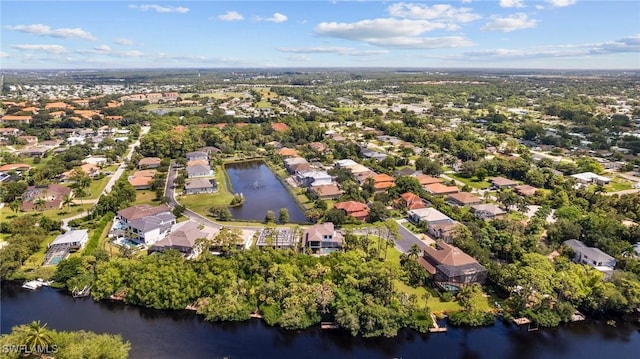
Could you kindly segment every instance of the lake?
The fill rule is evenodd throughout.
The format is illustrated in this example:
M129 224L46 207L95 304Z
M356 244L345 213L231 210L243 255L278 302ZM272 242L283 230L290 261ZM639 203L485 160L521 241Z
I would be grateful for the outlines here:
M291 195L270 169L261 161L247 161L249 162L235 163L224 165L235 193L242 193L245 197L245 202L242 206L230 208L233 219L257 220L263 221L268 210L273 210L277 218L280 208L287 208L289 212L289 216L290 222L307 222L305 215Z
M95 302L88 298L76 299L67 294L45 287L33 292L21 288L17 282L2 282L1 287L1 308L0 327L1 333L9 333L12 326L38 320L56 330L89 330L101 333L121 333L124 338L132 343L131 358L259 358L263 359L302 358L336 359L341 358L432 358L436 359L461 358L516 358L520 359L547 358L579 359L598 358L634 359L640 357L640 327L636 324L618 323L616 327L593 321L580 322L554 329L543 329L532 332L498 322L492 327L468 329L450 327L447 333L422 335L410 330L402 330L397 338L355 338L338 330L322 330L315 328L299 331L287 331L266 326L261 320L255 319L243 322L227 323L208 323L191 311L170 312L147 309L116 302Z

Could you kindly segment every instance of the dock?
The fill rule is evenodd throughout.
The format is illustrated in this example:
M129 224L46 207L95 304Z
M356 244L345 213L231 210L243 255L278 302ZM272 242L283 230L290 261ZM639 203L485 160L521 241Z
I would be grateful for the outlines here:
M27 289L32 290L36 290L43 286L49 286L51 283L51 281L45 281L42 279L38 278L38 279L25 282L21 287Z
M520 318L514 318L513 321L515 324L520 325L530 324L531 322L532 321L528 318L524 317Z
M261 319L264 317L262 315L256 312L250 314L250 318L254 318Z
M585 316L581 313L578 311L577 311L571 316L571 320L572 322L581 321L585 320Z
M76 286L72 291L72 296L75 298L87 297L90 293L91 287L90 285L85 285L85 287L81 290L79 290Z
M429 328L429 332L432 333L442 333L447 332L447 327L442 327L438 325L437 319L433 313L430 314L433 323L433 327Z

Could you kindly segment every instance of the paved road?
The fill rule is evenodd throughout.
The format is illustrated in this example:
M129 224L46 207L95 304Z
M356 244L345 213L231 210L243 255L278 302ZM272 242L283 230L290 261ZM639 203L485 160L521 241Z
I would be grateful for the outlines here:
M403 225L407 220L401 219L402 220L397 220L400 237L399 239L394 240L396 249L403 253L409 253L411 248L413 244L417 244L421 249L427 246L427 244Z
M126 165L124 159L116 171L115 171L98 198L109 193L112 189L115 184L122 175L126 169ZM149 132L150 127L146 126L143 126L139 137L137 141L133 143L129 146L129 150L125 158L127 161L131 159L136 147L140 145L140 138L145 135ZM81 218L87 214L83 212L81 214L63 219L62 220L63 223L61 228L67 231L71 229L68 224L71 220ZM86 200L75 200L74 203L97 203L99 199L88 199Z

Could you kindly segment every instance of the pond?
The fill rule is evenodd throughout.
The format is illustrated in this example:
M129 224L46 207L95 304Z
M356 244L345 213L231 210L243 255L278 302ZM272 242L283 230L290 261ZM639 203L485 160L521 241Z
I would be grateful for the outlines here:
M280 208L287 208L289 213L289 218L290 222L308 222L303 211L291 195L270 169L261 161L251 161L239 163L227 164L225 168L229 177L234 193L242 193L245 197L245 202L242 206L229 208L234 219L253 220L264 220L267 210L273 210L277 218Z

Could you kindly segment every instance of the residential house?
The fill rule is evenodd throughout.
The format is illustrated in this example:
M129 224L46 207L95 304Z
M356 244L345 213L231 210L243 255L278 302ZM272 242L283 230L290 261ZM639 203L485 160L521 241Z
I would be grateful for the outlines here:
M494 177L490 178L490 182L491 182L493 188L496 189L512 188L518 185L519 184L515 181L510 180L506 178L502 177L498 176L500 177Z
M50 151L50 148L44 147L32 147L23 149L17 151L18 155L24 157L43 157L46 153Z
M285 123L279 122L273 122L275 123L271 123L271 127L274 131L278 132L282 132L287 130L290 128Z
M24 142L27 146L34 146L38 144L38 137L36 136L30 136L25 135L21 136L18 136L17 139Z
M196 178L191 180L187 180L184 187L184 194L193 194L210 193L217 192L218 190L216 181L214 179Z
M186 164L187 167L190 166L198 165L209 166L209 161L207 160L190 160L192 161L187 161Z
M476 205L471 205L471 210L476 218L487 220L501 218L507 213L503 209L498 206L494 204L478 204Z
M449 244L453 243L453 240L457 230L461 226L465 226L458 221L451 221L453 222L448 222L429 225L427 229L427 233L434 238L443 240L444 242Z
M537 188L529 185L519 185L514 187L515 192L520 195L526 197L535 195Z
M210 166L206 165L194 165L192 166L187 166L186 168L187 176L188 178L201 177L213 176L215 174L214 173Z
M106 157L98 157L90 156L80 161L83 163L90 163L96 165L106 165L108 160Z
M202 148L197 151L202 152L203 152L209 155L220 153L222 151L218 148L213 146L206 146Z
M361 156L365 158L371 158L380 161L384 160L388 155L370 149L365 147L361 147L360 152Z
M398 208L404 209L411 210L419 209L428 207L426 201L417 195L410 192L405 193L401 194L400 198L394 201L394 205Z
M138 168L143 169L151 169L160 167L161 159L157 157L146 157L141 159L138 163Z
M574 262L588 265L605 274L605 278L610 278L616 265L616 259L599 249L594 247L589 247L579 240L572 239L562 243L574 251Z
M451 194L459 192L459 189L455 186L448 186L441 183L433 183L422 187L426 190L426 191L432 195L436 195L435 196Z
M478 283L483 284L487 277L487 270L473 258L458 248L441 241L436 243L436 248L428 246L423 248L423 256L417 260L432 276L433 283L444 291L457 291L471 284Z
M304 248L309 249L314 254L328 254L332 252L342 250L343 240L343 234L340 232L335 230L333 222L326 222L321 224L317 224L305 230L303 234L303 242Z
M1 117L0 118L0 124L11 125L28 124L32 121L32 116L26 116L28 115L23 116L19 115L5 115Z
M311 170L311 167L307 160L301 157L295 157L291 158L284 159L284 166L287 171L292 175L297 173Z
M390 188L395 187L395 178L386 174L379 174L372 177L374 182L373 181L374 191L377 192L385 192L389 190Z
M166 235L170 230L172 225L176 223L176 217L171 212L170 208L165 204L153 207L149 205L143 204L126 208L122 210L118 211L116 218L119 228L117 236L124 236L133 241L150 245L154 243Z
M278 154L283 157L298 157L299 155L297 150L285 147L282 148L278 150Z
M318 142L312 142L308 144L309 148L321 154L323 154L329 152L330 152L330 150L324 143Z
M176 250L183 254L186 258L191 259L199 256L199 251L196 245L197 240L202 239L211 241L216 236L219 230L211 227L208 227L194 221L186 221L173 224L168 235L154 243L148 250L148 255L157 252L162 252L166 250Z
M330 199L335 199L341 196L343 192L338 186L337 184L332 183L332 184L317 186L313 186L308 188L308 192L310 192L312 196L316 198L325 200Z
M481 204L482 203L482 199L469 192L459 192L451 194L447 197L447 202L452 205L461 206Z
M36 210L61 209L64 197L72 195L72 191L70 188L57 184L51 184L48 186L29 186L22 195L22 211Z
M18 136L20 132L20 130L16 128L12 128L8 127L9 128L0 128L0 137L3 138L7 138L7 136Z
M135 172L127 178L129 182L136 190L150 189L152 185L155 175L157 171L155 170L141 170Z
M403 176L416 176L422 173L421 171L418 171L410 167L404 167L403 169L397 170L393 172L394 176L398 177Z
M10 163L12 164L7 164L0 166L0 172L15 171L27 171L31 169L31 166L27 164L21 163Z
M353 217L361 221L365 221L367 218L369 213L369 209L366 204L360 202L354 201L347 201L345 202L339 202L334 204L334 208L345 211L346 215Z
M611 179L607 177L598 175L592 172L584 172L582 173L578 173L570 176L576 179L578 183L585 184L590 184L605 185L611 182Z
M420 224L424 223L428 226L444 223L450 223L454 221L452 219L435 208L430 207L428 208L421 208L408 211L408 219L412 222L416 224Z
M84 247L87 242L89 238L87 229L82 229L78 230L70 230L64 233L59 235L55 238L53 242L48 245L48 248L60 248L64 247L70 250L78 250Z
M419 174L414 176L419 181L420 185L424 188L425 186L437 183L441 183L444 181L440 178L438 178L423 174Z
M207 160L208 162L208 156L206 152L196 151L194 152L190 152L186 154L186 157L187 161L198 160Z
M297 180L301 185L306 187L315 186L319 186L328 185L332 184L332 176L325 171L321 171L313 170L309 171L299 172L296 176Z

